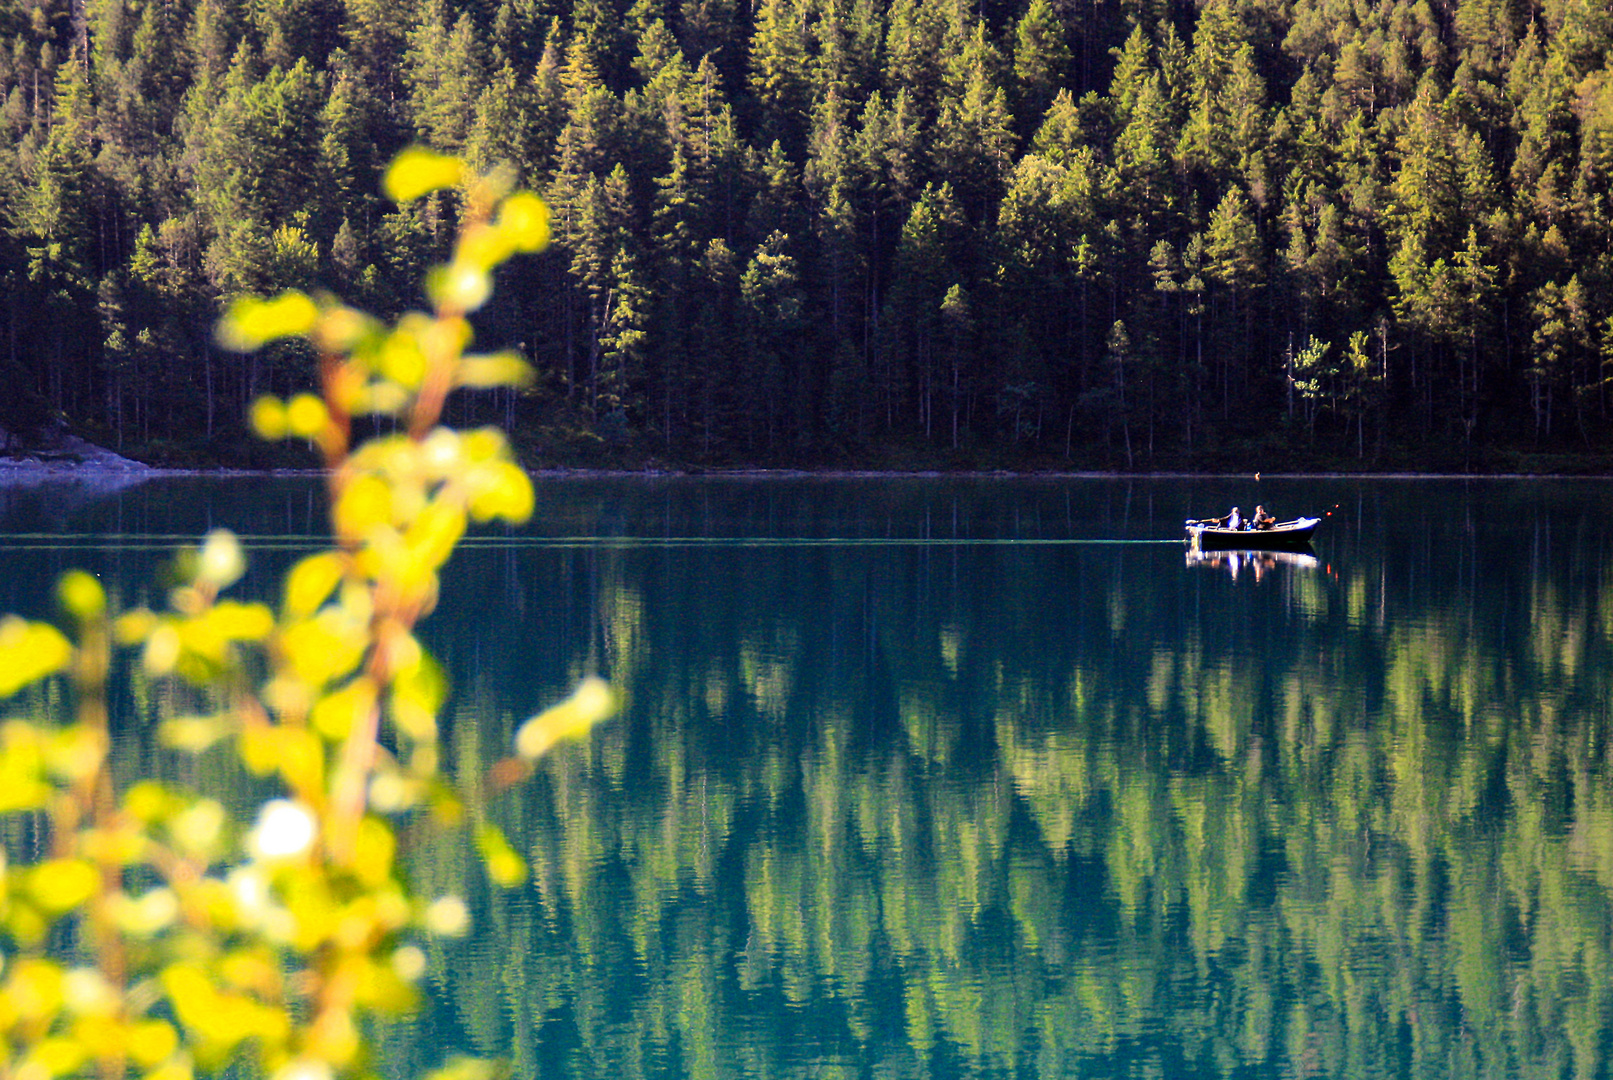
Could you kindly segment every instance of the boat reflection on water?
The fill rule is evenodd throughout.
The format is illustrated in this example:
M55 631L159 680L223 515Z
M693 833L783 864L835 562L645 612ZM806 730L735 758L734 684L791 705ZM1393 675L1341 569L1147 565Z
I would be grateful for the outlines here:
M1320 560L1307 543L1302 550L1250 550L1204 551L1195 546L1189 546L1186 553L1186 565L1190 567L1205 567L1226 570L1235 582L1241 573L1251 574L1257 582L1280 565L1296 569L1313 570L1320 566Z

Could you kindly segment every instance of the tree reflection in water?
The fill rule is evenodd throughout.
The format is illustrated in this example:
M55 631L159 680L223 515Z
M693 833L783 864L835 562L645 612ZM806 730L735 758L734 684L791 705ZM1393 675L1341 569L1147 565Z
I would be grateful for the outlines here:
M428 895L463 888L474 898L475 934L430 956L434 1004L417 1022L383 1032L385 1075L418 1074L455 1046L513 1058L518 1076L1607 1076L1613 1056L1613 549L1608 485L1272 482L1267 503L1344 505L1316 544L1323 565L1185 566L1178 547L1065 541L1172 537L1195 504L1248 501L1233 482L660 482L597 480L542 485L544 534L471 538L424 633L455 675L450 745L460 782L475 791L521 721L594 669L627 692L626 715L546 762L531 785L489 800L493 814L533 862L530 886L490 894L467 845L415 846L408 856ZM134 776L168 767L148 740L153 715L203 707L124 671L123 766ZM120 495L117 520L68 523L86 532L200 535L182 497L145 505ZM24 611L63 555L12 549L3 587ZM118 549L93 566L128 603L160 554ZM253 558L264 582L288 555L266 540ZM283 518L302 520L303 495L287 491Z
M440 960L442 1007L480 1052L514 1052L521 1075L1605 1076L1613 1021L1613 790L1610 786L1610 547L1580 519L1540 509L1528 559L1473 537L1453 547L1426 521L1378 538L1342 536L1332 567L1244 561L1242 578L1200 575L1169 548L960 547L618 550L520 555L519 580L574 582L569 622L537 650L607 665L633 702L627 719L548 764L544 784L501 810L538 869L530 891L482 898L479 938ZM508 683L486 658L457 723L465 774L487 761L519 717L494 688ZM464 851L420 854L422 873L469 875Z

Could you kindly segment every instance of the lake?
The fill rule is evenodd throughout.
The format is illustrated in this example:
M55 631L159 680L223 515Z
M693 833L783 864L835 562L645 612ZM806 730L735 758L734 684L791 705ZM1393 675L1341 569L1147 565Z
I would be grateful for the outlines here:
M529 783L492 799L491 810L533 868L528 886L491 890L465 847L418 842L408 864L420 887L469 897L474 933L430 946L429 1008L378 1032L384 1076L418 1076L454 1051L509 1058L518 1077L1609 1077L1613 1061L1613 482L1263 479L540 478L534 522L467 538L422 635L453 674L445 760L471 786L508 748L516 725L595 671L626 692L624 715L547 757ZM0 489L0 608L44 613L53 577L71 565L95 570L123 604L152 602L170 549L225 524L244 536L254 568L236 592L271 597L278 572L320 540L323 496L312 480L157 480L113 492L71 487ZM1311 559L1228 557L1194 563L1180 542L1182 520L1259 502L1283 516L1328 512ZM148 734L171 698L148 687L124 700L118 722L126 772L164 768Z

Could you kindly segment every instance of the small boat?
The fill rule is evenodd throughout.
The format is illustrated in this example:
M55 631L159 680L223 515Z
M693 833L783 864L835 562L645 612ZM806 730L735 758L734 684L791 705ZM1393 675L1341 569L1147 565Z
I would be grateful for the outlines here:
M1321 520L1312 516L1275 524L1265 529L1232 529L1199 521L1186 521L1186 541L1198 550L1283 550L1304 549Z

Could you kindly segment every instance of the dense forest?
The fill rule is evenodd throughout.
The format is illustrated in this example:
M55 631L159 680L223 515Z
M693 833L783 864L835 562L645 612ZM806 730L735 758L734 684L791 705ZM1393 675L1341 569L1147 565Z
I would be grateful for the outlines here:
M415 141L462 155L480 169L508 166L552 203L553 248L505 271L478 327L480 344L521 348L539 371L534 386L461 413L510 423L529 460L670 461L699 464L989 463L1147 468L1263 460L1495 465L1498 454L1599 453L1607 447L1613 319L1613 8L1594 0L632 0L0 0L0 423L17 432L57 421L152 460L250 460L242 413L254 395L310 386L314 359L296 347L243 357L219 349L210 330L221 305L238 293L323 288L388 315L415 304L422 272L447 245L457 208L450 194L398 209L378 194L379 169Z

